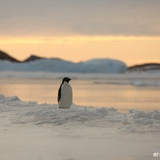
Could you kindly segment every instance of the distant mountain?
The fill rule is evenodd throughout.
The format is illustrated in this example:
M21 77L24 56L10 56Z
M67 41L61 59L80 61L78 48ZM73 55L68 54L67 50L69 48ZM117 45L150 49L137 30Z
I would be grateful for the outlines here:
M46 59L59 60L63 60L59 58L50 58L42 57L34 55L32 55L27 58L23 61L20 61L12 57L8 54L3 51L0 50L0 60L7 60L13 62L19 62L23 63L24 62L29 62L39 60Z
M31 56L24 60L23 62L29 62L39 60L45 59L58 60L63 60L59 58L50 58L40 57L35 55L31 55Z
M28 62L42 59L46 59L44 57L40 57L35 55L31 55L31 56L24 60L23 62Z
M146 64L135 65L130 67L129 66L127 70L130 71L145 71L156 70L160 70L160 63L144 63Z
M0 50L0 60L7 60L13 62L21 62L16 59L12 57L8 54Z

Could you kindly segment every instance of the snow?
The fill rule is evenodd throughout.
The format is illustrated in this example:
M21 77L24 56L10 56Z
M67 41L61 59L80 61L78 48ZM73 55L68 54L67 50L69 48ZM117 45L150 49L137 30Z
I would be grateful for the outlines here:
M7 111L11 111L16 112L15 117L13 118L15 122L20 123L31 123L35 125L41 125L39 124L50 125L63 125L72 123L72 125L76 125L84 123L87 127L89 125L102 127L107 125L105 124L121 124L125 123L132 126L132 127L136 132L140 132L139 127L137 129L137 124L142 124L141 128L141 130L143 126L145 130L146 125L151 124L152 124L152 130L153 128L158 131L159 131L160 127L160 112L156 110L154 111L141 111L132 109L127 112L129 113L123 113L119 112L114 108L98 108L90 106L78 106L75 104L72 105L72 109L70 110L64 109L59 109L58 105L56 104L37 104L37 102L25 102L21 101L18 97L15 96L11 97L5 97L4 95L0 95L0 108L1 112ZM123 124L121 129L125 129L124 128ZM97 121L98 125L96 123ZM159 126L159 128L156 127Z
M126 113L119 112L114 108L100 108L84 106L80 106L73 104L70 110L59 109L57 104L37 104L37 102L25 102L20 100L17 96L10 97L6 97L0 94L0 159L5 160L5 159L10 160L54 160L52 159L61 160L89 160L87 159L98 160L150 160L154 159L153 154L160 152L159 148L160 118L160 112L156 110L154 111L143 111L131 109Z
M61 60L55 59L40 59L42 60L31 61L33 62L21 63L15 63L7 61L0 61L0 71L34 71L53 72L70 72L89 73L123 73L127 70L126 64L120 61L109 59L96 59L90 60L85 62L75 63L68 61Z

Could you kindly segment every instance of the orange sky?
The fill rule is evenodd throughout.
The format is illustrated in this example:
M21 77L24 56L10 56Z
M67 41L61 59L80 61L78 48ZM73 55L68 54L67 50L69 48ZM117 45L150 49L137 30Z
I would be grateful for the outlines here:
M6 37L0 38L1 49L7 52L16 58L20 60L24 60L26 58L31 54L35 54L39 56L52 57L58 57L63 59L70 60L76 62L87 60L93 58L109 58L118 59L124 61L127 65L131 65L139 63L148 62L160 62L160 37L152 37L138 36L140 37L132 36L81 36L75 35L73 36L67 36L45 37Z
M8 0L4 1L0 1L0 17L1 21L0 30L0 49L8 53L18 59L23 60L32 54L35 54L39 56L50 57L56 57L77 62L95 58L111 58L124 61L127 65L131 65L139 63L150 62L160 62L160 0L82 0L25 0L27 1L19 0Z

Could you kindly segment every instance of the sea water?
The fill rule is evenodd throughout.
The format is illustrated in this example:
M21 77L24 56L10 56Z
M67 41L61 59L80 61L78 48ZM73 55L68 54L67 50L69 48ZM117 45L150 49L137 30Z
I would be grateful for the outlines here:
M152 76L146 75L141 77L139 74L133 76L119 75L108 75L107 77L104 75L83 75L76 76L75 74L71 74L72 81L70 81L73 91L73 100L74 104L82 106L107 107L112 107L118 110L124 111L129 109L148 110L160 110L160 81L159 77ZM53 77L44 75L38 76L32 76L37 73L31 73L29 77L19 76L5 76L0 78L0 94L7 96L18 96L21 100L26 101L35 101L39 103L57 104L57 94L58 90L63 74L57 77Z

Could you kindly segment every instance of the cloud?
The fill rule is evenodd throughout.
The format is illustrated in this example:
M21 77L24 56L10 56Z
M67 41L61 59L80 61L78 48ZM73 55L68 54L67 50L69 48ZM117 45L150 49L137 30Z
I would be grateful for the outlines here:
M0 13L1 25L0 36L6 36L25 35L35 36L66 35L74 34L83 35L98 35L102 36L104 35L115 36L119 35L130 36L160 36L160 22L159 18L160 14L160 0L111 0L71 0L31 0L8 0L0 2Z

